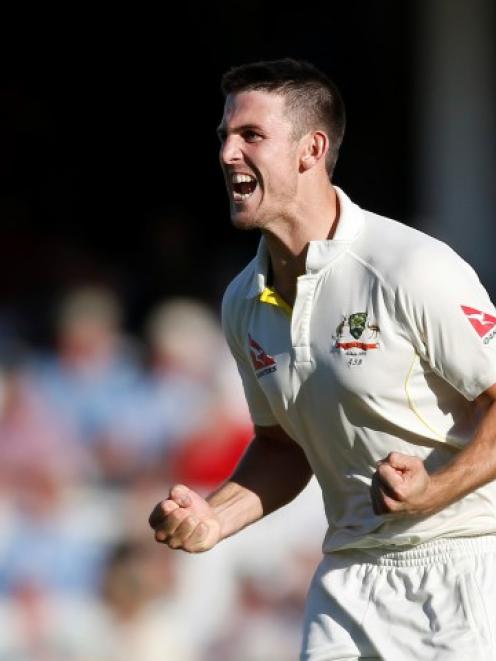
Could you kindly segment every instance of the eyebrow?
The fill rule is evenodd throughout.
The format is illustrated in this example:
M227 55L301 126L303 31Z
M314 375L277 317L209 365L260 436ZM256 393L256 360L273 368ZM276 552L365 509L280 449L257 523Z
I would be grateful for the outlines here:
M251 123L252 124L245 124L238 126L233 127L228 133L241 133L247 130L253 130L257 132L263 132L262 128L259 125ZM219 138L225 138L228 132L224 124L220 124L216 131Z

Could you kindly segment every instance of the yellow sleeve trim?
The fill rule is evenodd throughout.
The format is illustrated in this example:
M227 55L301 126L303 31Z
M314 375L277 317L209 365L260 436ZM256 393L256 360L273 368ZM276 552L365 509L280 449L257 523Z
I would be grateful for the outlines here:
M290 305L278 294L276 290L270 287L266 287L261 293L259 299L262 302L281 308L290 318L292 314L292 309Z

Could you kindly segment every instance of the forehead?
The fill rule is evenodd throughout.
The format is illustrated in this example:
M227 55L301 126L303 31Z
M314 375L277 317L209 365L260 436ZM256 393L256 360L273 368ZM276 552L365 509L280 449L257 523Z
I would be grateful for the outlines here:
M279 94L260 91L246 91L233 94L229 94L226 99L224 109L222 124L227 127L242 125L253 125L266 126L268 129L277 127L290 126L286 111L285 98Z

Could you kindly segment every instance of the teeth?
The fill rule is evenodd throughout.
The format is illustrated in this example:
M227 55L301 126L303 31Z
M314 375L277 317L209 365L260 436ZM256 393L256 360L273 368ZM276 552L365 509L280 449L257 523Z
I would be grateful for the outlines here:
M234 201L238 202L243 201L248 198L253 194L251 193L247 193L243 194L234 192L233 195L233 197Z
M231 180L233 184L236 184L246 182L254 181L256 179L250 175L238 173L233 173L231 176Z

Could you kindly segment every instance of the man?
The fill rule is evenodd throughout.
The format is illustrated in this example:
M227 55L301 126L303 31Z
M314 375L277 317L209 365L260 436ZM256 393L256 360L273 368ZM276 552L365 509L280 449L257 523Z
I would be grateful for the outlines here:
M242 66L224 75L225 109L219 130L221 163L229 195L232 222L240 229L260 228L262 237L257 256L228 287L223 304L224 331L239 368L255 428L255 438L231 478L205 500L184 485L176 485L149 517L157 541L191 552L201 552L295 498L314 473L322 488L329 529L323 545L324 557L313 579L308 598L302 660L377 658L396 661L418 659L496 659L495 629L491 618L496 605L496 394L496 311L472 269L444 244L410 228L360 209L330 181L344 130L344 107L335 86L320 72L304 62L283 60ZM304 535L304 520L296 524Z

